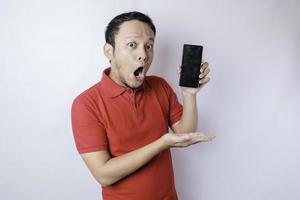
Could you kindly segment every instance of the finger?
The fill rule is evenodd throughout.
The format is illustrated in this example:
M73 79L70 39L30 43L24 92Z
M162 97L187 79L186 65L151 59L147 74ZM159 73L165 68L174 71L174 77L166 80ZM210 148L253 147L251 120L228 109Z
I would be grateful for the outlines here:
M203 139L194 140L193 144L204 142L210 142L215 138L207 138L205 139L201 138Z
M202 136L200 137L196 137L194 138L190 141L188 141L192 144L202 142L208 142L214 139L216 137L214 136Z
M205 62L201 64L200 72L202 72L209 66L208 62Z
M192 139L195 141L209 141L215 138L215 136L213 135L202 135L204 136L199 136Z
M214 137L214 135L206 133L200 132L191 132L193 133L189 133L187 134L191 136L191 138L198 137ZM186 135L185 133L184 135Z
M205 84L209 82L210 80L210 78L208 77L204 77L206 78L201 78L203 79L199 80L199 84Z
M190 134L191 138L192 136L194 137L190 139L182 142L177 142L172 145L172 147L185 147L202 142L208 142L212 141L215 137L214 135L199 133L192 133ZM188 134L184 134L185 136Z
M215 135L206 133L207 134L202 134L202 136L209 137L217 137Z
M186 138L187 139L181 142L188 143L193 143L199 140L209 140L214 138L215 137L214 135L199 133L201 132L193 132L195 133L184 134L183 138L185 136L189 136Z
M196 138L202 136L199 133L195 132L193 133L184 133L176 134L174 135L178 137L175 138L175 144L181 145L185 146L184 145L189 143L191 142Z
M208 67L206 68L205 69L203 74L204 74L205 77L210 71L210 68Z
M178 142L173 145L173 147L188 147L188 146L202 142L208 142L213 141L211 140L215 138L213 137L201 136L203 137L194 138L191 140L184 142Z
M204 72L199 75L199 77L200 79L206 76L207 76L210 71L210 68L207 67Z
M202 59L201 64L201 65L205 63L209 63L208 62L206 59Z
M181 66L178 66L177 69L177 73L176 71L177 75L180 75L181 71Z
M173 147L187 147L195 143L199 143L200 142L192 141L188 141L186 142L179 142L174 144Z
M176 143L181 143L189 141L193 138L193 135L189 134L174 134L178 137L175 139Z
M201 132L192 132L190 133L179 133L175 134L177 133L174 134L177 138L176 137L177 141L175 142L181 142L185 141L192 140L195 138L204 137L202 138L213 137L213 135L209 134L205 134Z

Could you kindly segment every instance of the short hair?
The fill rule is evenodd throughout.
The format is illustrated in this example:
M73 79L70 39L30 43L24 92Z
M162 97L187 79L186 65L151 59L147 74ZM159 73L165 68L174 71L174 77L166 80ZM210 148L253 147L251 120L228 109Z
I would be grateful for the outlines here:
M145 23L148 24L152 31L153 31L154 35L156 34L156 29L153 23L151 18L147 15L140 12L134 11L131 12L123 13L113 18L106 27L105 36L106 43L111 44L114 48L115 46L115 37L118 32L120 27L124 22L133 20L137 20Z

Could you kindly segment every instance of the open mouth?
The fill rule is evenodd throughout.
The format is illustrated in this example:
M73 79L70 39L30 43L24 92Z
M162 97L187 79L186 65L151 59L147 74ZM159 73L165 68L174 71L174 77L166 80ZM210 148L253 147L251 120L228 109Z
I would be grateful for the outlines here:
M134 71L134 75L138 81L143 81L145 77L144 72L144 67L142 66L140 67L139 67Z

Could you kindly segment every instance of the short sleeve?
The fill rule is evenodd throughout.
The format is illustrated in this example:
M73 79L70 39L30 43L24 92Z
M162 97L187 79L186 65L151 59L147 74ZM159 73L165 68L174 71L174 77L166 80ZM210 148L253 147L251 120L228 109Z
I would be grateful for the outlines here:
M169 104L169 126L171 126L180 120L183 112L183 107L178 100L176 94L169 84L163 79L162 78L163 86L168 96Z
M105 150L107 150L108 142L107 143L106 131L104 126L99 119L96 114L96 112L92 105L89 105L88 101L84 101L84 99L76 98L73 102L71 112L71 117L73 134L76 146L79 153L84 153Z

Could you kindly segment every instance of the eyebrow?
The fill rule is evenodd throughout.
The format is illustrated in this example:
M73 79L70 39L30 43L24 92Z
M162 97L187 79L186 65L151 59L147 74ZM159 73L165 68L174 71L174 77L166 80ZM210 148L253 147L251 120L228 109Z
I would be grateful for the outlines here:
M138 38L138 36L134 35L129 35L131 36L127 36L126 39L131 38ZM152 37L150 37L149 40L154 42L154 38Z

